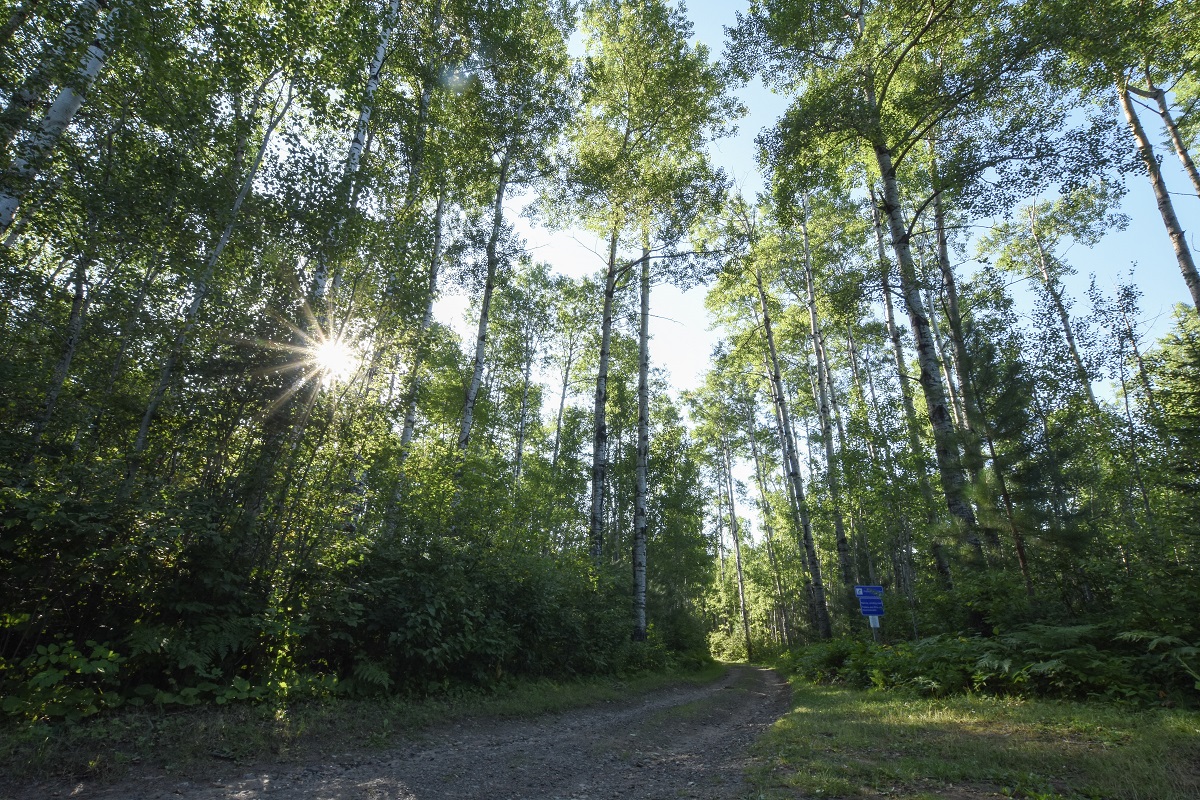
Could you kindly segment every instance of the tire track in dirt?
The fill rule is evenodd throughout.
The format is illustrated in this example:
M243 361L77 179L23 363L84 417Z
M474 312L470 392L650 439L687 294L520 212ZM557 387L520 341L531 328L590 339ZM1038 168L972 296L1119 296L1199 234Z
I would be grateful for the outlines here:
M595 800L602 798L726 800L743 796L748 790L741 777L748 760L748 747L768 725L790 710L787 683L771 670L733 665L719 681L700 687L675 687L621 702L516 721L465 721L432 728L416 740L380 751L361 751L321 759L319 763L262 765L248 772L245 767L196 782L155 775L128 778L117 784L40 786L19 798L69 797L102 800L259 800L266 798L302 798L314 800Z

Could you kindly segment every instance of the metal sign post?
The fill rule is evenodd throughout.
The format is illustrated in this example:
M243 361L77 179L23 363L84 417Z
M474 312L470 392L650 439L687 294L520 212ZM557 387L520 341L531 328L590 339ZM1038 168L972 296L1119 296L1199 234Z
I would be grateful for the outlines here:
M861 615L868 617L874 640L877 644L880 640L880 617L884 616L883 597L883 587L876 585L855 585L855 594L859 602Z

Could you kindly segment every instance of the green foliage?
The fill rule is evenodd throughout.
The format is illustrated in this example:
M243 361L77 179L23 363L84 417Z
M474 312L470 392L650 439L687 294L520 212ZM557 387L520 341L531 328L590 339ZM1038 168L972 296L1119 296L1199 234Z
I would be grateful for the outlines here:
M1180 637L1143 631L1123 631L1106 624L1051 625L1028 624L989 637L940 635L911 642L883 645L844 639L810 646L782 655L779 667L811 681L862 688L895 689L939 697L963 693L1106 700L1142 704L1200 704L1200 681L1196 679L1200 650Z

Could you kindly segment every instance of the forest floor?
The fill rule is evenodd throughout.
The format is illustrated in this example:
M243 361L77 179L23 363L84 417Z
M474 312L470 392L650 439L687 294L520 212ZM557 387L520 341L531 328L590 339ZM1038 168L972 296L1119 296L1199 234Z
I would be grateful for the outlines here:
M323 800L433 800L437 798L502 800L506 798L584 799L740 798L752 791L744 776L752 760L750 746L765 729L791 709L788 683L771 670L732 665L719 680L702 685L675 686L623 700L521 720L469 719L432 726L380 749L366 742L344 741L336 750L305 761L228 762L219 758L181 774L133 764L118 780L57 780L5 787L0 777L0 799L86 798L136 800L254 800L271 797Z

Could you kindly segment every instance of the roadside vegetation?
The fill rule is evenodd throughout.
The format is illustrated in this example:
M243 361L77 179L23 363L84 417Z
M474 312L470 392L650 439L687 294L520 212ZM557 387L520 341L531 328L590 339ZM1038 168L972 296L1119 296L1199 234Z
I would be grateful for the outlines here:
M911 693L874 691L817 684L793 677L793 710L777 723L756 746L757 763L749 773L761 800L802 797L886 797L901 800L1024 798L1031 800L1191 800L1200 795L1200 765L1196 760L1200 739L1200 714L1194 711L1136 708L1114 704L961 694L940 698L918 697Z

